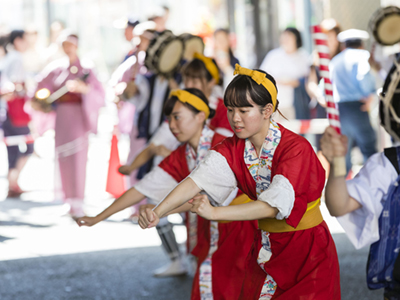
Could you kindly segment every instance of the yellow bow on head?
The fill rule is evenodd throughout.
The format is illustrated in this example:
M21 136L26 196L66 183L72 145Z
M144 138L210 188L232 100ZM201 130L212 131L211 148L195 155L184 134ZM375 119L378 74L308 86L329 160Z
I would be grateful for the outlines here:
M275 112L277 100L277 90L274 84L266 76L266 74L258 71L249 69L242 67L238 64L237 65L236 63L235 68L233 75L245 75L250 77L259 85L263 85L267 90L271 96L273 107Z
M195 95L187 91L179 89L178 89L176 90L171 91L169 97L176 96L179 100L180 102L189 104L195 108L199 111L203 111L205 114L207 120L210 114L210 110L206 103L198 97Z
M204 63L207 70L211 75L217 84L219 83L220 78L219 71L217 66L210 57L207 57L197 52L195 52L193 57L194 59L198 59L202 61Z

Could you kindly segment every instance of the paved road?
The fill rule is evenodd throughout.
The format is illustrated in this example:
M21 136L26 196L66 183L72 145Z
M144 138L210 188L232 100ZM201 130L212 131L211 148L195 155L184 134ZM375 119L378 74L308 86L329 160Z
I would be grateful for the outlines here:
M0 299L5 300L23 300L72 299L76 300L145 299L189 299L191 284L191 276L163 279L156 279L151 276L153 270L168 261L161 249L155 230L143 231L131 223L117 219L103 223L91 228L79 228L66 216L62 216L63 206L59 204L13 199L6 199L0 203ZM343 233L338 233L333 235L337 245L341 268L342 295L344 300L357 299L380 299L380 291L370 292L365 285L365 267L367 250L355 251ZM182 242L184 236L184 229L178 226L176 234Z
M189 299L192 278L189 276L176 278L158 279L151 277L152 271L168 261L162 250L155 230L141 230L138 226L123 220L129 215L129 211L120 212L110 220L99 224L91 228L80 228L66 215L66 207L54 200L53 162L49 146L51 139L38 141L37 150L41 157L32 156L21 178L21 187L32 192L24 194L21 199L5 199L6 185L5 149L0 143L0 300L60 300L65 299L78 300L171 299L178 300ZM328 217L326 210L322 211L333 233L339 256L341 271L342 300L382 299L382 291L368 291L365 282L365 268L368 248L356 252L334 219ZM104 190L109 150L108 138L92 139L89 153L86 210L90 214L95 214L110 204L111 200ZM183 242L185 237L184 227L177 226L176 233L179 242ZM126 152L126 147L121 150Z

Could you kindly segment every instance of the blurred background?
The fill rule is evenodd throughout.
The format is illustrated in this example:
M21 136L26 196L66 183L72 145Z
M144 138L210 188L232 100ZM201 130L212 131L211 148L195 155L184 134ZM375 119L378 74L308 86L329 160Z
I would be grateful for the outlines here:
M28 46L23 55L24 68L27 74L26 83L27 95L33 95L37 87L38 75L54 60L64 56L58 38L65 28L79 36L79 57L93 62L95 74L105 90L105 104L99 111L97 133L89 136L88 162L86 167L85 212L92 216L112 203L114 196L105 190L109 175L111 139L119 122L118 107L114 104L115 96L114 87L110 82L112 75L134 46L134 41L126 38L127 21L136 20L143 23L156 14L166 17L165 27L177 35L188 33L202 37L205 45L204 54L215 58L217 41L214 31L222 28L227 30L230 50L245 68L259 68L268 53L279 46L282 32L288 27L295 27L300 32L303 43L302 48L307 54L312 65L314 48L310 26L334 17L342 30L353 28L367 30L372 15L378 8L390 5L400 6L400 1L372 0L163 0L0 0L0 36L5 36L14 30L24 30ZM68 215L68 206L63 202L55 151L54 128L42 132L29 123L31 134L13 144L22 149L33 143L34 150L19 175L18 184L23 192L16 196L9 193L7 150L7 140L0 131L0 299L186 299L190 298L191 276L157 279L152 277L151 270L168 260L160 247L160 241L155 230L142 231L132 220L130 210L125 210L93 228L79 228ZM324 208L324 214L336 242L340 260L342 281L342 299L382 299L381 291L368 291L365 281L365 267L368 249L356 251L347 239L338 223ZM300 122L304 119L313 120L314 116L312 111L306 118L299 117L290 119L288 127L307 137L317 151L318 147L318 136L328 124L324 116L319 123ZM379 126L377 97L375 97L369 112L371 123L377 135L377 150L391 145L391 139ZM399 50L399 46L381 47L371 38L365 41L365 48L372 53L375 61L382 63ZM129 132L117 132L119 156L122 165L128 158L130 141ZM184 243L187 234L179 216L173 216L170 221L179 225L173 227L179 243ZM357 173L363 163L363 156L357 147L352 151L353 175ZM375 77L377 90L385 79L379 69L371 70ZM125 178L125 188L129 187L129 180Z
M80 55L89 55L95 62L104 81L118 64L129 46L125 42L121 31L128 16L134 16L144 21L152 12L154 5L168 6L170 12L166 27L176 34L187 32L204 37L208 48L212 47L210 39L214 30L220 28L230 28L231 40L236 55L245 66L252 67L259 65L268 51L278 46L280 32L290 26L296 27L302 34L305 48L311 53L312 42L309 30L305 30L312 24L318 23L327 18L335 18L344 29L355 28L366 30L370 17L379 6L398 5L396 0L340 1L316 0L260 0L248 1L242 0L172 1L114 1L100 0L96 1L68 0L3 0L0 4L0 25L2 31L23 28L37 33L37 48L46 48L51 41L51 24L59 20L63 26L78 34L81 38Z

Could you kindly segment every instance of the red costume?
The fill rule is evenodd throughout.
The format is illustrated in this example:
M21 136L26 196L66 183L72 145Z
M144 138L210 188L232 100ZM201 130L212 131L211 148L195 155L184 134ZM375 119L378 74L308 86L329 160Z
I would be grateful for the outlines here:
M239 299L241 289L245 275L246 262L246 258L252 246L255 232L258 224L254 221L217 223L218 239L215 250L210 256L211 240L210 225L213 226L211 222L198 216L197 219L197 244L191 253L198 258L198 267L193 281L191 300L201 299L201 293L205 294L211 291L213 299ZM186 156L186 144L183 144L160 163L160 167L174 178L178 182L184 180L190 173L187 160L182 158ZM225 136L215 133L212 139L211 145L214 146L223 140ZM211 284L206 287L201 285L202 276L208 276L212 276ZM212 274L204 274L202 265L212 263Z
M257 164L251 164L245 161L251 161L248 140L240 139L236 136L226 139L212 149L200 165L190 176L201 189L218 202L218 193L212 192L226 188L228 190L235 184L253 200L263 201L263 193L267 192L271 202L265 201L280 211L286 210L281 208L285 190L281 192L275 183L287 184L288 189L292 189L293 199L282 218L260 220L259 227L263 230L258 230L253 247L247 256L246 278L242 290L241 299L318 299L322 300L333 299L340 299L340 289L339 266L335 245L326 223L321 219L310 228L301 230L311 214L320 214L318 206L325 182L325 173L310 144L302 137L271 121L270 131L265 143L269 148L260 154L260 160L263 153L268 164L267 173L264 177L260 177L258 172L262 168ZM264 225L265 220L279 223L277 227L271 226L267 228L279 228L276 232L271 231L267 232ZM229 167L232 173L233 183L227 183L224 187L223 177L229 178ZM261 194L258 190L262 182L267 182ZM255 176L251 171L254 166L259 167ZM271 190L278 191L277 196L271 196ZM218 182L218 188L213 187L212 182ZM219 171L219 175L212 176ZM284 231L279 231L280 226Z

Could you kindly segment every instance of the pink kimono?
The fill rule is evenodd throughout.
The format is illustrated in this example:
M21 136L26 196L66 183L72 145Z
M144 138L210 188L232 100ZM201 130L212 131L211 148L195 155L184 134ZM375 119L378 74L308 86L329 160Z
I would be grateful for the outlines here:
M55 131L55 145L60 169L62 188L64 195L65 202L70 204L70 214L76 216L81 215L85 189L86 166L88 149L88 139L89 133L97 133L98 110L104 105L105 92L102 86L90 68L84 68L79 60L71 65L68 58L63 58L50 64L48 70L43 72L43 76L38 84L38 89L47 88L52 93L64 86L67 81L80 78L83 79L85 74L88 74L85 81L89 88L88 94L68 93L58 99L54 104L54 109L56 114Z

